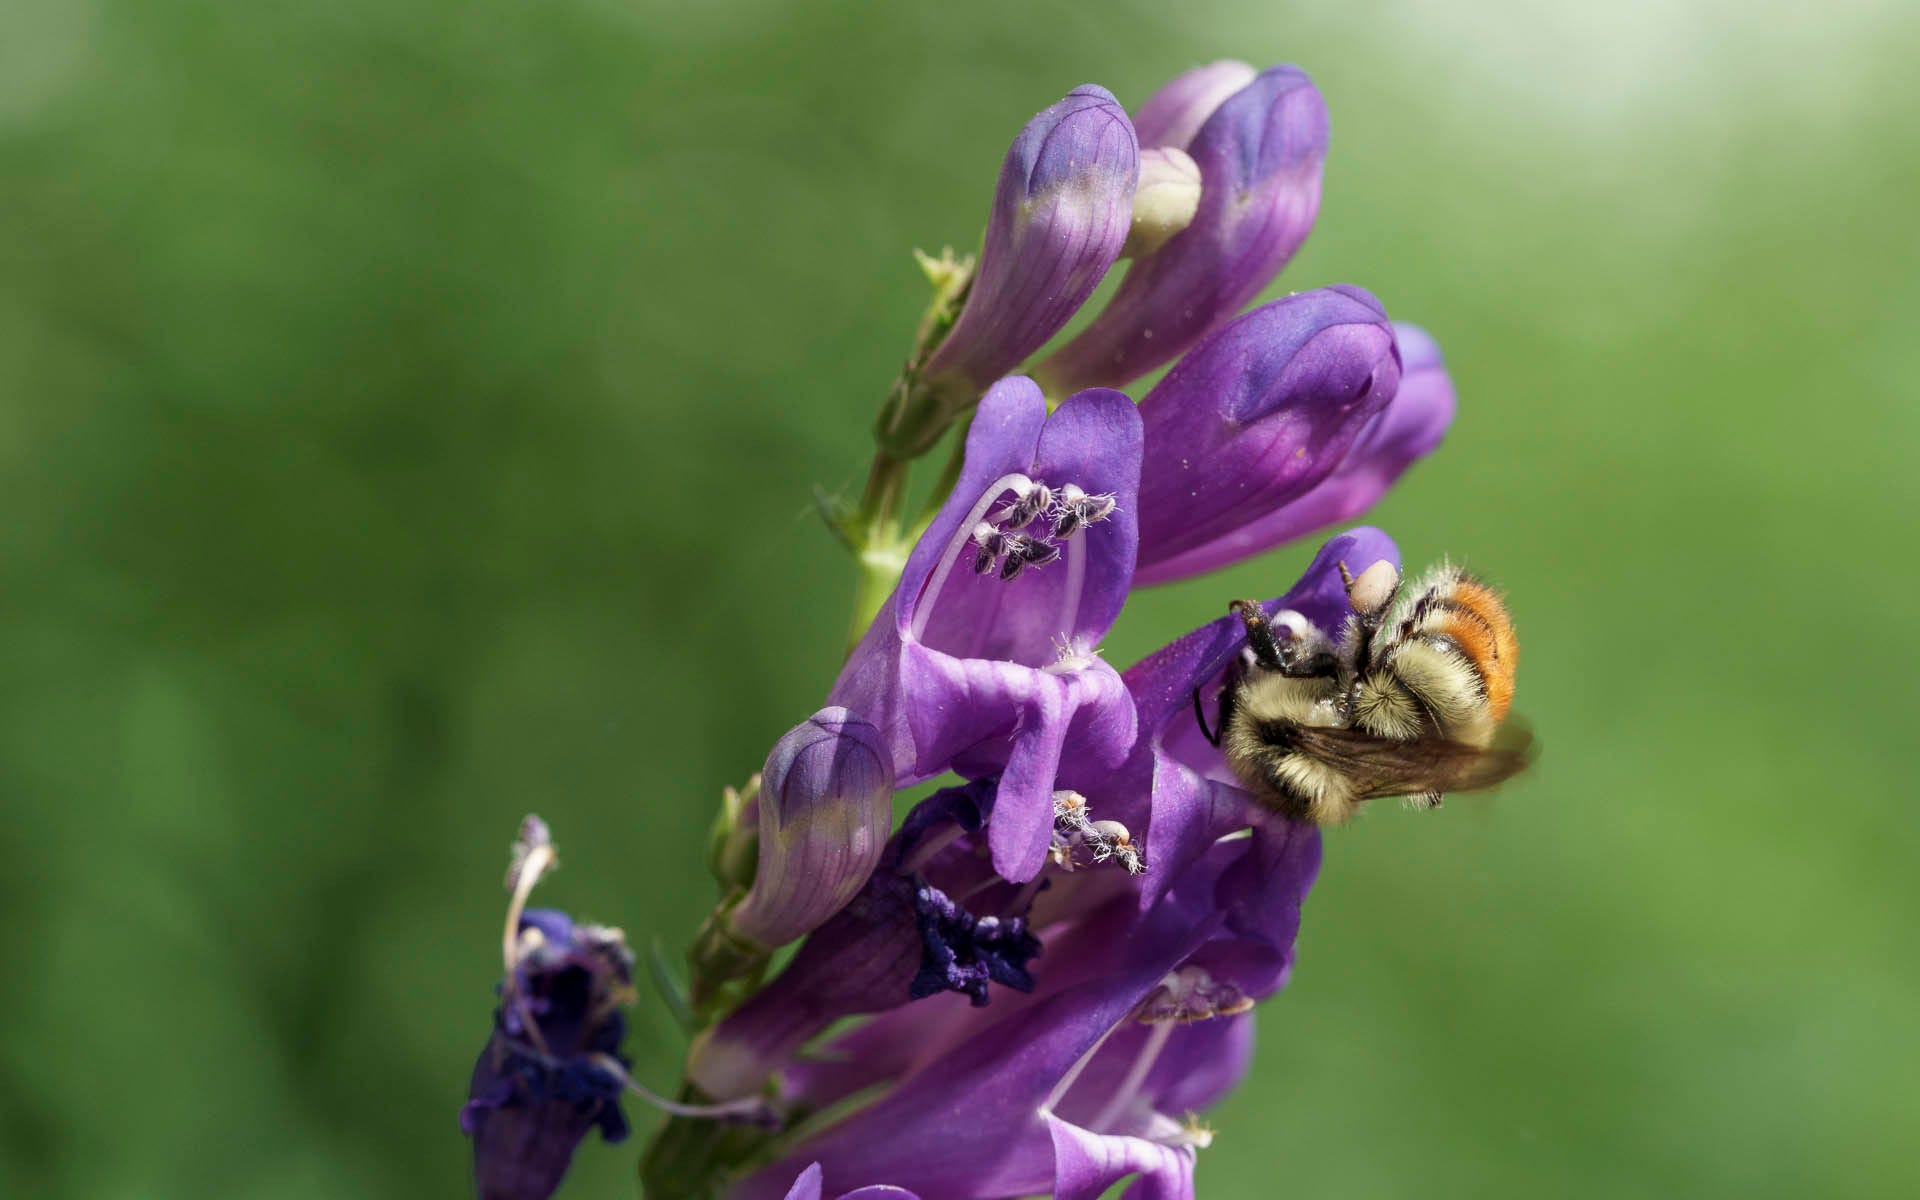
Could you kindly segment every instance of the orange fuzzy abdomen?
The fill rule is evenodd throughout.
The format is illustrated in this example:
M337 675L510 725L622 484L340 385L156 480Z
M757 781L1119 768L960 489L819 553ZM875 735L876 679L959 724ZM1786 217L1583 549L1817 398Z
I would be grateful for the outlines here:
M1472 662L1484 682L1490 713L1495 721L1503 720L1511 706L1517 662L1517 641L1511 620L1500 598L1489 588L1475 580L1463 578L1452 590L1447 614L1440 631L1455 641Z

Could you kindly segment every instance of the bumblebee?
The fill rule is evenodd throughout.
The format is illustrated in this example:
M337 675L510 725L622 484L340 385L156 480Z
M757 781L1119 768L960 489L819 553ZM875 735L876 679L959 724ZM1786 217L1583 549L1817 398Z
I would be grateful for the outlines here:
M1261 803L1294 820L1322 825L1343 823L1368 799L1399 796L1420 807L1438 806L1444 793L1488 788L1514 775L1530 762L1530 738L1517 724L1504 726L1512 700L1518 649L1511 618L1496 591L1461 568L1443 564L1406 589L1393 565L1382 560L1355 577L1340 564L1351 610L1336 638L1291 609L1268 616L1255 601L1237 600L1228 606L1246 624L1247 648L1228 670L1214 727L1209 730L1198 689L1192 698L1202 734L1221 750L1238 779Z

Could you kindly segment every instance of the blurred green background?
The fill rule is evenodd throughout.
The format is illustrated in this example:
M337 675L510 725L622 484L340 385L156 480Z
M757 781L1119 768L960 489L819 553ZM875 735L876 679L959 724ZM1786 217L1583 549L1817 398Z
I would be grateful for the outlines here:
M1920 1195L1920 814L1915 798L1916 511L1920 11L1901 3L1386 3L830 4L466 0L0 1L0 886L8 979L0 1039L0 1188L13 1197L456 1197L469 1169L454 1117L492 1004L505 844L530 808L554 823L567 863L543 899L678 944L711 902L699 861L710 808L823 693L840 651L851 573L809 511L811 486L858 487L873 413L924 299L908 249L974 242L1006 142L1027 116L1085 80L1136 103L1169 74L1217 56L1304 64L1327 94L1335 131L1320 225L1282 286L1358 281L1441 338L1463 399L1450 441L1373 514L1414 561L1461 555L1508 587L1527 648L1519 695L1546 748L1531 780L1431 815L1386 810L1332 837L1291 988L1265 1010L1255 1076L1219 1111L1198 1175L1204 1197ZM1218 613L1224 596L1282 590L1309 553L1296 546L1215 577L1139 595L1106 645L1119 663ZM636 1145L583 1151L567 1196L631 1196ZM682 1048L664 1013L643 1003L630 1042L641 1078L666 1086Z

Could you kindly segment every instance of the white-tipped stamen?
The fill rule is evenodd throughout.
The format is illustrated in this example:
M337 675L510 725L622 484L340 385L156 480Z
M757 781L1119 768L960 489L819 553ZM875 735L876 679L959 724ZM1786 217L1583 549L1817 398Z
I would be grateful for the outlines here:
M529 895L544 874L558 865L557 853L546 827L537 817L530 815L522 822L520 834L514 845L508 878L511 893L503 931L504 1000L513 1007L528 1035L544 1054L548 1047L517 984L517 970L523 951L520 924ZM528 951L540 944L537 930L533 930L536 937L523 948Z

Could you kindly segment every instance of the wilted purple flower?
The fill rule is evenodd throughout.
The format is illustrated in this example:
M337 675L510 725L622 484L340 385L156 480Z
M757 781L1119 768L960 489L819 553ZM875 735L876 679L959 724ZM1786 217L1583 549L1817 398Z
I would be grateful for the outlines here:
M932 407L915 411L902 428L880 431L890 451L907 458L927 448L943 432L952 415L968 406L985 388L1037 350L1071 318L1112 266L1127 238L1138 171L1137 142L1124 109L1107 89L1087 84L1033 118L1014 141L1003 164L981 254L969 295L953 327L918 373Z
M1455 392L1435 340L1418 326L1397 322L1392 326L1401 357L1400 386L1386 409L1376 414L1361 432L1339 466L1311 490L1223 540L1217 549L1231 556L1218 559L1220 564L1243 555L1232 552L1236 546L1250 547L1246 554L1293 539L1305 533L1350 521L1374 505L1412 464L1433 452L1444 436L1455 412ZM1161 563L1152 572L1142 569L1148 583L1186 573L1175 563Z
M774 948L802 936L838 911L860 889L879 860L891 824L892 758L876 727L842 707L823 708L780 739L767 759L758 796L758 864L752 885L729 919L733 933Z
M970 778L999 777L989 840L995 869L1010 881L1032 879L1048 853L1056 780L1101 769L1123 759L1135 736L1132 706L1116 672L1094 653L1128 594L1138 542L1136 507L1141 450L1140 413L1122 393L1096 389L1070 397L1050 417L1040 390L1027 378L1001 380L982 401L967 438L964 465L951 495L912 551L897 588L847 662L828 700L867 716L888 740L896 785L907 787L952 769Z
M1379 303L1362 289L1341 284L1269 303L1226 324L1195 346L1141 402L1147 448L1141 478L1141 549L1136 582L1159 582L1218 568L1307 532L1307 528L1274 519L1290 504L1312 493L1348 459L1357 439L1395 397L1402 371L1391 325Z
M491 1039L476 1063L460 1126L472 1137L478 1200L543 1200L559 1186L578 1143L595 1126L609 1143L623 1141L630 1130L619 1103L626 1086L626 1061L618 1052L625 1025L618 1006L630 1002L633 958L618 930L574 923L567 914L553 910L529 910L520 916L512 966L505 981Z
M1157 252L1135 261L1107 306L1090 325L1043 362L1035 373L1051 391L1064 392L1089 386L1121 386L1182 353L1215 325L1235 314L1276 276L1307 236L1317 213L1328 130L1323 100L1303 71L1289 65L1270 67L1220 102L1185 143L1177 142L1219 86L1235 77L1237 64L1216 64L1181 77L1143 107L1140 118L1152 135L1141 146L1175 145L1188 151L1203 176L1200 204L1191 224Z

